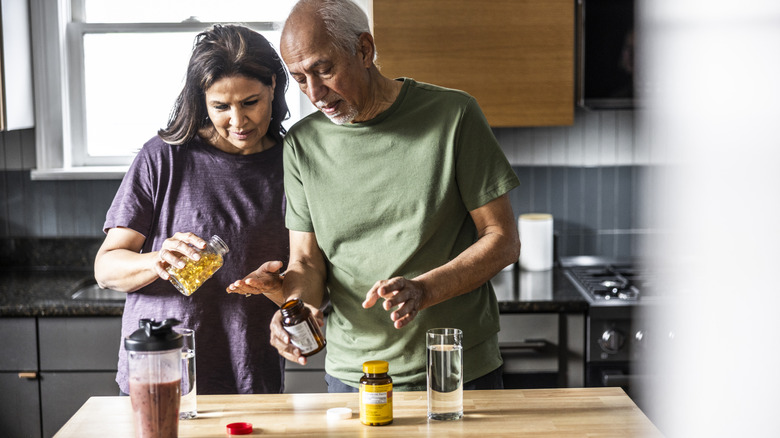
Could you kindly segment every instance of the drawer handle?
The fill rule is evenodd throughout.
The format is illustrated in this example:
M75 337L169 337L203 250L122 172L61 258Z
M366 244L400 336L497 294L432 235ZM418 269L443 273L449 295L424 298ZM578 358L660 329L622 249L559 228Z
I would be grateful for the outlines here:
M37 372L19 372L18 374L18 378L23 379L37 379L38 377Z
M503 352L517 352L531 350L543 350L547 348L550 343L545 340L526 340L521 342L501 343L499 345L499 350Z

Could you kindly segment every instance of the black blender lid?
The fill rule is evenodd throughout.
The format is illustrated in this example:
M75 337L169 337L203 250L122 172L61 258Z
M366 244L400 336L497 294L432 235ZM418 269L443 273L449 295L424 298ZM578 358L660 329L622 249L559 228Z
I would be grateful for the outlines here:
M163 351L181 348L183 344L182 335L172 330L174 326L180 324L179 320L171 318L158 322L153 319L143 319L139 320L139 329L134 332L124 340L125 349L129 351Z

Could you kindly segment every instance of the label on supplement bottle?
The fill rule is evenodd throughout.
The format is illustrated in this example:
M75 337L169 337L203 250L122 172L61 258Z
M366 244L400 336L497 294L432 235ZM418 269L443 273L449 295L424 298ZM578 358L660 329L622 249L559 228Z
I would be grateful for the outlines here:
M317 349L318 345L316 340L312 331L306 322L302 322L298 324L290 326L285 326L284 328L290 335L292 344L301 350L301 354L306 354Z
M392 398L392 384L376 385L370 385L360 384L360 419L363 424L386 424L392 421L393 417Z

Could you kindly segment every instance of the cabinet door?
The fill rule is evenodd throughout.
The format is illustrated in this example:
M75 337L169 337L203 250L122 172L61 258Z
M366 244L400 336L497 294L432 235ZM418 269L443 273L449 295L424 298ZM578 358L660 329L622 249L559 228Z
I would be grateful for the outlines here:
M35 327L35 318L0 318L0 351L0 371L36 371L38 368L38 354L37 335Z
M90 396L115 396L119 394L119 389L115 381L117 365L117 358L121 334L121 317L45 317L38 320L39 335L41 412L43 420L43 436L48 437L56 433Z
M37 378L30 378L20 377L18 372L0 372L0 436L7 437L27 437L41 438L41 419L40 415L38 382Z
M546 372L557 373L559 369L559 324L558 313L526 313L524 314L500 314L500 321L499 344L504 360L504 373L521 373Z
M325 373L325 360L327 352L327 345L323 350L307 359L307 365L303 366L294 362L288 361L285 362L285 393L327 393L327 384L324 379ZM321 328L327 340L327 333L325 327Z
M293 362L286 361L285 377L285 393L327 393L327 384L324 379L325 373L324 363L326 354L327 347L315 355L308 358L306 367Z
M420 81L462 90L474 95L492 127L573 125L574 109L574 2L570 0L492 0L488 2L469 0L373 0L374 31L378 55L377 61L383 74L389 77L410 77Z
M121 334L121 317L48 317L39 319L40 361L40 371L85 370L99 370L104 371L117 369L118 356Z
M0 371L38 371L37 339L35 318L28 318L0 318L0 361Z
M119 396L119 389L115 380L117 372L42 372L40 379L40 402L43 421L43 437L52 437L76 412L91 396ZM109 437L110 432L106 431Z

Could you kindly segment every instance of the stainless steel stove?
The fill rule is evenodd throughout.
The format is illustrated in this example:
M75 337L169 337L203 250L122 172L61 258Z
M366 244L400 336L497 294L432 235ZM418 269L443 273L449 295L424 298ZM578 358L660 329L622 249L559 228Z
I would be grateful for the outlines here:
M647 307L658 303L654 285L657 275L635 261L615 260L593 257L573 257L560 260L567 276L589 302L589 309L586 322L585 386L622 386L630 395L635 392L640 372L644 373L643 361L647 359L647 342L654 334L648 325L644 316Z

